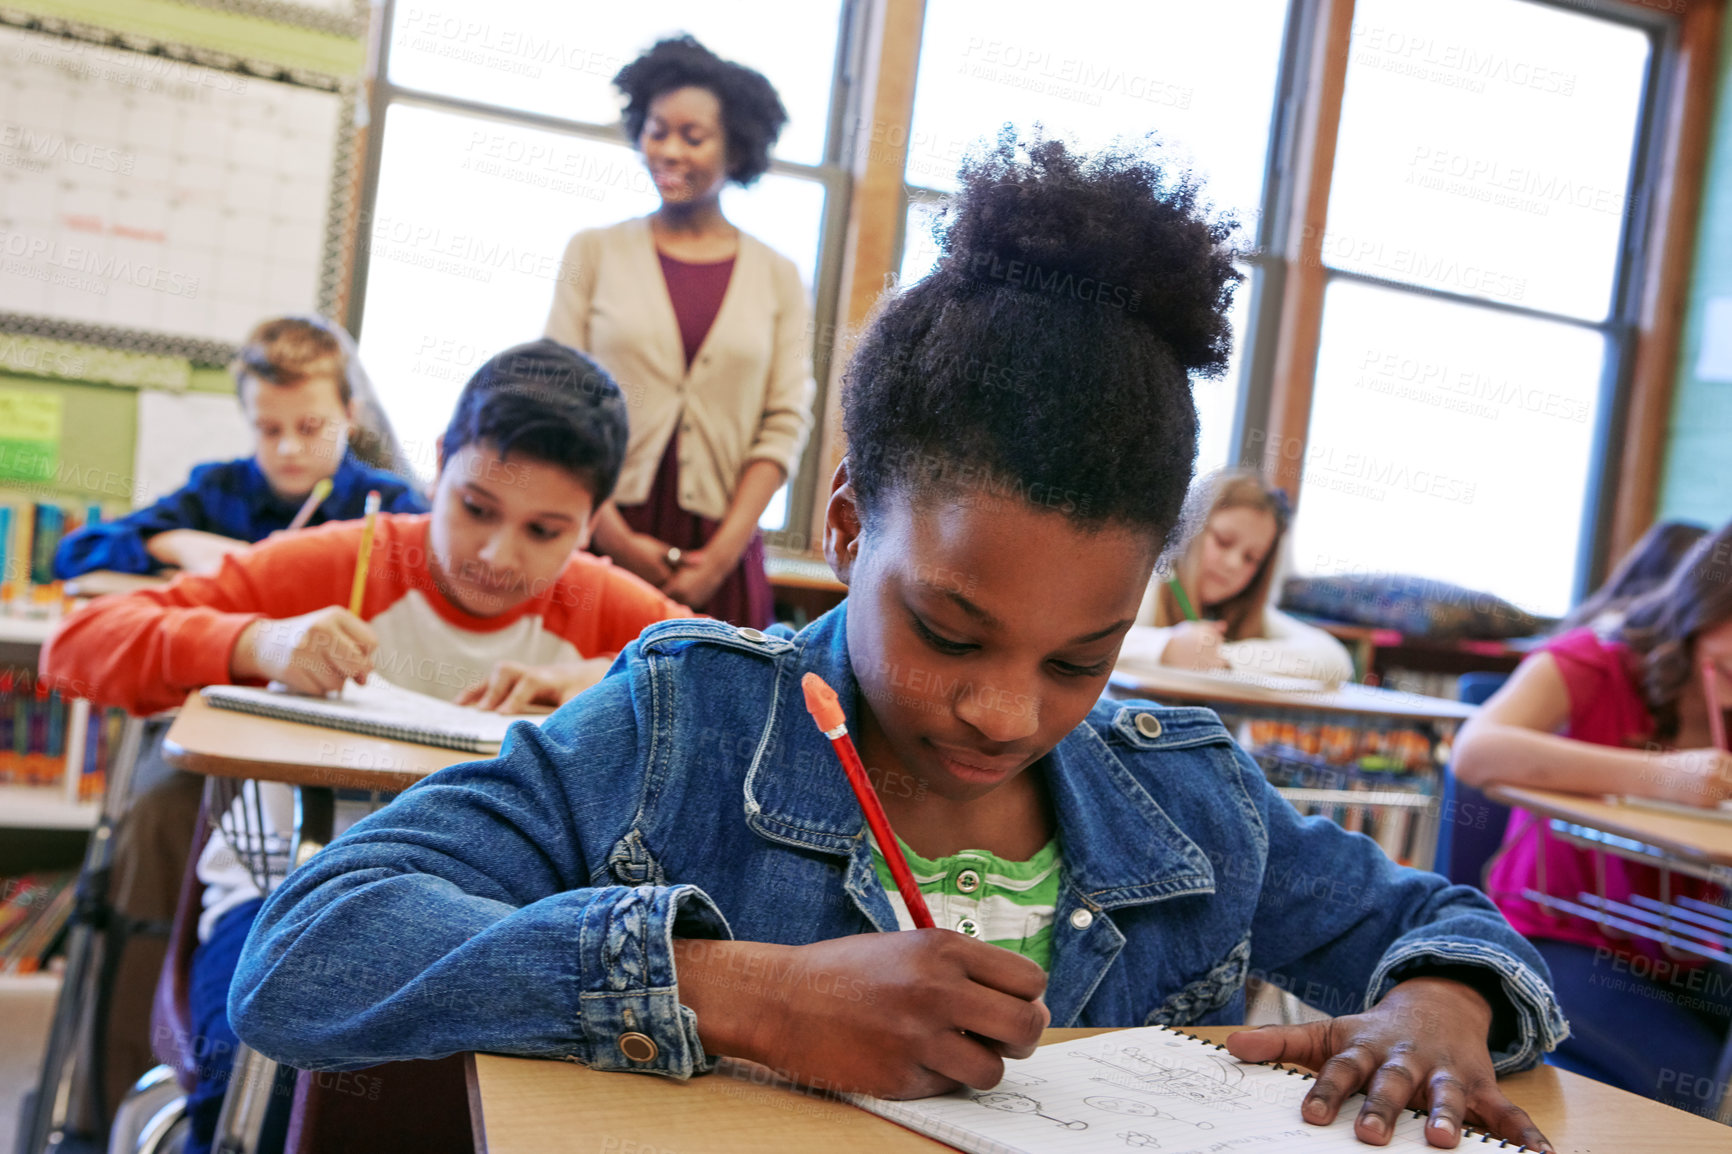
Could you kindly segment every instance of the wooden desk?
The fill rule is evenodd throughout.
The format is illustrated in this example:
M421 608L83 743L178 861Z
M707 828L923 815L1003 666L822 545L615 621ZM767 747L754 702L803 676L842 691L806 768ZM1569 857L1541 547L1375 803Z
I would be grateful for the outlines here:
M174 767L208 776L273 781L299 786L391 792L400 792L443 767L486 756L408 742L380 739L320 726L295 723L212 707L196 691L190 694L163 740L164 758Z
M1708 817L1696 818L1614 803L1598 797L1503 785L1488 787L1487 796L1500 803L1523 808L1543 817L1584 826L1652 846L1680 862L1707 868L1732 869L1732 822Z
M763 1081L763 1068L727 1062L716 1074L682 1083L655 1077L593 1071L575 1064L472 1054L468 1081L477 1150L485 1154L686 1154L697 1152L821 1151L825 1154L929 1154L949 1148L854 1107ZM1554 1068L1543 1066L1502 1080L1505 1093L1528 1112L1561 1154L1662 1151L1672 1154L1725 1154L1732 1136L1724 1126ZM1093 1030L1048 1030L1044 1042L1056 1042L1100 1032ZM1213 1041L1223 1040L1233 1027L1212 1027L1190 1031ZM1464 1143L1461 1151L1497 1148Z
M1117 697L1149 696L1160 702L1255 707L1260 714L1272 711L1369 717L1395 721L1430 722L1460 722L1472 716L1476 708L1461 702L1346 682L1332 689L1300 690L1284 687L1273 688L1252 678L1231 677L1168 667L1142 667L1115 669L1108 691Z

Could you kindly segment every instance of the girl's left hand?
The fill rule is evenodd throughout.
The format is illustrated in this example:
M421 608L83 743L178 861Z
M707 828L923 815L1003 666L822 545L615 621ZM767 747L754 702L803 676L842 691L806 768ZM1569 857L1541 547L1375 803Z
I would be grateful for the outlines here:
M1464 984L1440 977L1422 977L1399 983L1368 1012L1297 1026L1267 1026L1230 1035L1225 1045L1241 1061L1286 1061L1317 1071L1316 1081L1302 1104L1302 1119L1315 1125L1328 1125L1353 1092L1366 1091L1355 1125L1355 1135L1363 1142L1380 1146L1388 1143L1399 1113L1410 1105L1430 1112L1424 1135L1432 1146L1455 1148L1464 1122L1480 1127L1496 1137L1550 1152L1552 1146L1524 1111L1512 1104L1498 1087L1486 1039L1493 1015L1484 997Z
M507 660L498 662L486 680L463 690L454 700L455 704L508 714L523 712L533 705L557 707L599 681L611 664L610 658L596 658L569 664L533 666Z
M711 549L706 548L684 552L679 567L661 587L662 592L669 597L695 610L700 610L715 594L733 567L732 563L723 564Z

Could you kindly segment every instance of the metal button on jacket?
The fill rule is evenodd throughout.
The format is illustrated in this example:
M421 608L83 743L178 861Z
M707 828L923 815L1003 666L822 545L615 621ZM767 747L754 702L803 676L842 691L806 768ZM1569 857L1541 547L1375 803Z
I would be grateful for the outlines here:
M1151 739L1159 737L1162 731L1161 721L1152 714L1148 713L1138 713L1134 720L1135 728L1145 737Z
M1093 917L1092 912L1086 909L1077 909L1070 915L1070 921L1073 927L1079 930L1087 929L1092 923Z
M755 643L761 643L768 639L766 635L757 629L746 627L738 630L739 636L748 641Z
M652 1062L660 1051L655 1041L646 1035L638 1032L628 1032L619 1036L617 1043L621 1051L628 1060L638 1063Z

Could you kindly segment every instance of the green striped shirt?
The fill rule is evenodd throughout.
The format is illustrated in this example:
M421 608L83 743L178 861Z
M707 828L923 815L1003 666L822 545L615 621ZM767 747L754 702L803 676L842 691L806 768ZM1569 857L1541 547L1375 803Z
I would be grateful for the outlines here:
M1052 925L1060 892L1060 855L1057 840L1050 841L1028 861L1007 861L983 850L967 850L936 860L921 858L897 839L937 926L952 929L1024 955L1046 969L1050 966ZM885 860L874 844L873 864L902 930L915 927Z

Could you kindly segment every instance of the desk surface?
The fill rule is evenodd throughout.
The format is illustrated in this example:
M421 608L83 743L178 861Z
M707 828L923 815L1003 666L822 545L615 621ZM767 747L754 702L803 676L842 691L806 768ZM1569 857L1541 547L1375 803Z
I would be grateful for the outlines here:
M165 760L179 769L211 776L277 781L297 785L398 792L447 765L476 760L480 755L408 742L380 739L320 726L295 723L210 707L196 691L191 693L162 741Z
M1381 717L1385 719L1428 722L1465 720L1475 713L1474 707L1457 701L1345 682L1331 689L1299 690L1260 683L1256 680L1167 667L1138 666L1118 668L1113 675L1110 692L1119 697L1148 696L1160 702L1255 707L1264 710Z
M1526 809L1545 817L1564 820L1651 845L1686 861L1706 865L1732 866L1732 822L1710 817L1695 818L1609 802L1599 796L1582 795L1505 785L1487 788L1487 795L1497 802Z
M470 1101L481 1154L599 1154L604 1151L636 1151L647 1154L700 1151L821 1151L826 1154L939 1152L949 1148L851 1106L756 1080L750 1074L763 1068L728 1063L714 1075L680 1083L654 1077L593 1071L574 1064L476 1054L469 1068ZM1502 1080L1507 1095L1531 1116L1561 1154L1666 1150L1668 1154L1725 1153L1729 1136L1726 1127L1544 1065ZM1048 1030L1046 1043L1101 1032L1094 1030ZM1199 1036L1218 1041L1234 1030L1230 1026L1193 1029Z

